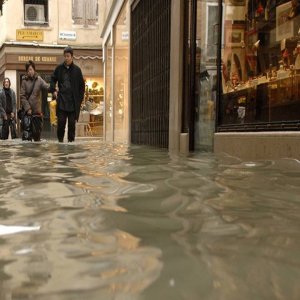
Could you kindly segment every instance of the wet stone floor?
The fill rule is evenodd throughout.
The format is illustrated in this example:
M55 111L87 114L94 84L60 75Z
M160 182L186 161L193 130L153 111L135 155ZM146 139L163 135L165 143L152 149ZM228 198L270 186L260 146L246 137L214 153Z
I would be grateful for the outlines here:
M300 299L300 161L285 159L273 161L244 162L226 155L217 157L207 153L192 154L187 157L170 155L164 150L118 144L110 144L94 140L80 140L72 144L59 144L53 141L33 143L17 141L0 141L0 300L32 300L166 299L211 300L282 299L287 300Z

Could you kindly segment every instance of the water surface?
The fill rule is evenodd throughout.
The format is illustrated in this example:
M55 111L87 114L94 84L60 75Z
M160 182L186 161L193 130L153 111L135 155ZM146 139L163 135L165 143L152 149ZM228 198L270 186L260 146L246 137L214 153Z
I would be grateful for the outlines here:
M170 155L164 150L115 144L109 144L94 140L78 141L73 144L61 144L51 141L33 143L17 141L0 141L0 300L23 299L45 300L152 299L222 299L227 300L244 299L300 299L300 161L288 159L274 161L243 162L235 158L225 156L217 157L207 153L194 154L187 157Z

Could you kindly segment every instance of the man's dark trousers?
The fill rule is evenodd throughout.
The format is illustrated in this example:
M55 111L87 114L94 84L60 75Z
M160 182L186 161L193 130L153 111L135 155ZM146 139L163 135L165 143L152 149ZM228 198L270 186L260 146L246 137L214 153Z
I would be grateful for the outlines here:
M68 119L68 140L69 142L73 142L75 139L75 132L76 120L76 116L75 111L73 112L61 111L63 110L57 109L57 120L58 124L57 131L57 135L59 142L63 142L65 131L66 122Z

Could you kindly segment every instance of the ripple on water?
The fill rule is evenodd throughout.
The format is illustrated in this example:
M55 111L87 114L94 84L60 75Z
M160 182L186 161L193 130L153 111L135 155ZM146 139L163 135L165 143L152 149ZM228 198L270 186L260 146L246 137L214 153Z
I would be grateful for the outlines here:
M51 300L82 299L199 299L200 294L205 299L299 299L300 293L297 280L300 276L300 223L299 219L300 209L300 165L298 160L258 161L244 162L233 157L225 156L214 157L210 154L193 154L187 157L172 155L163 150L118 144L79 140L71 144L61 144L51 141L43 141L39 144L16 141L5 141L0 149L0 208L1 226L40 229L32 232L21 232L0 237L0 298L27 299Z

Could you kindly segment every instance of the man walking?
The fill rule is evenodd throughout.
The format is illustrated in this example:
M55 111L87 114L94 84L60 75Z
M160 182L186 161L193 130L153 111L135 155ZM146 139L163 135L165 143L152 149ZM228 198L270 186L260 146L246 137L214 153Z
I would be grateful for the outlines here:
M13 139L17 137L16 134L16 122L15 118L16 114L16 96L15 92L11 88L11 83L9 78L5 78L3 82L3 89L0 93L0 117L2 120L1 139L8 139L9 135L9 131L11 131L11 138Z
M68 121L68 142L73 142L75 139L75 129L76 121L79 117L81 104L84 98L85 84L82 74L81 69L73 63L73 50L70 46L64 49L64 63L57 66L51 77L50 87L50 91L53 95L53 99L57 99L57 107L56 111L57 117L57 137L59 142L63 142L65 131L66 122ZM58 83L58 94L56 90L56 83Z

